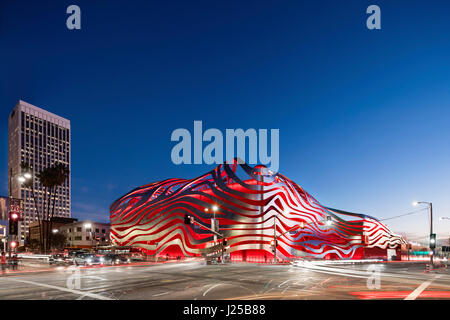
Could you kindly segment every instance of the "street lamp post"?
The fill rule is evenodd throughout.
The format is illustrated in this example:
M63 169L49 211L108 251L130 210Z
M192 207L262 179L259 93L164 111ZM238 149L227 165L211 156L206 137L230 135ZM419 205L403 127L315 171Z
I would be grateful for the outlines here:
M213 217L211 220L211 228L214 232L214 245L217 245L217 234L219 230L218 225L217 227L216 212L218 211L218 207L217 205L213 205L211 208L213 212ZM223 264L224 248L224 239L225 239L222 235L222 245L221 260ZM205 212L209 212L209 209L207 208L204 209Z
M9 179L9 190L8 194L9 198L9 211L11 207L12 197L12 182L13 178L17 177L19 183L22 183L29 179L33 178L31 174L28 170L23 173L13 175L13 171L11 166L10 170ZM8 234L8 253L10 258L11 256L11 245L9 244L13 243L14 239L14 235ZM8 222L11 223L11 221Z
M217 229L216 212L218 210L218 206L216 205L215 204L212 208L213 212L213 217L214 225L213 230L217 232L218 231ZM216 246L217 242L217 237L218 236L214 235L214 243Z
M6 252L6 226L0 225L0 229L4 230L2 232L2 236L1 240L3 243L3 252Z
M89 235L91 242L91 247L92 247L91 249L93 250L93 246L92 231L92 224L90 223L86 223L85 225L84 223L85 230L89 229L90 231L89 230Z
M276 261L277 244L276 227L276 217L275 215L273 216L274 220L274 238L273 251L274 255L273 262L275 265Z
M414 205L422 204L426 204L429 206L430 212L430 247L431 251L430 262L432 266L433 264L434 252L434 248L432 248L431 239L432 241L431 236L433 233L433 215L432 204L431 202L417 201L412 204Z

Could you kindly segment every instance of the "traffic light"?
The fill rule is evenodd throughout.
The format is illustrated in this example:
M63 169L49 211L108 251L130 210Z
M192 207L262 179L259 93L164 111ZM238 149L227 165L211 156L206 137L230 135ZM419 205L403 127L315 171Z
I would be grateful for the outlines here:
M272 251L275 252L277 247L278 241L279 240L272 240L271 243Z
M436 247L436 234L430 234L430 248L433 249Z
M23 211L23 201L22 199L10 198L9 201L9 220L17 221L21 220L21 214Z
M15 241L11 241L10 243L10 247L13 249L17 247L17 242Z
M9 220L12 221L18 221L20 218L19 214L17 213L19 212L10 212L9 215Z
M227 239L223 239L223 245L224 247L227 246Z
M16 220L10 220L9 223L9 234L12 235L17 235L18 233L18 221Z

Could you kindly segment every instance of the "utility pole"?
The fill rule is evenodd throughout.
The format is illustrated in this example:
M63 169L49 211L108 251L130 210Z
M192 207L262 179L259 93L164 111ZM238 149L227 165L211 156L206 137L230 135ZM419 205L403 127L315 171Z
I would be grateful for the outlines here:
M436 237L437 236L433 235L433 213L432 204L431 202L417 201L412 204L414 205L422 204L426 204L429 206L430 212L430 227L429 246L431 251L430 260L431 266L433 266L433 262L435 250L434 251L436 244Z
M430 238L433 233L433 213L432 204L430 201L429 205L430 209ZM432 253L430 261L431 262L431 266L433 266L434 260L433 262L435 250L433 245L432 252Z
M275 215L273 216L274 220L274 244L273 249L274 257L273 262L275 265L276 261L277 244L276 229L276 217Z
M4 230L2 232L2 237L1 241L3 242L3 252L6 252L6 228L8 227L1 225L0 224L0 229Z
M184 221L185 224L192 224L197 225L213 233L215 238L216 237L219 236L222 240L222 253L221 251L222 257L222 262L223 264L224 247L225 239L226 239L224 235L218 232L214 229L213 228L209 228L206 226L196 221L195 221L194 217L185 214ZM205 209L205 212L209 211Z
M12 194L12 167L10 167L9 184L9 189L8 196L9 200L8 207L8 214L9 216L11 202ZM11 249L12 235L8 233L8 238L7 236L8 242L8 255L10 259L11 257ZM8 224L11 223L13 223L9 220L8 219Z

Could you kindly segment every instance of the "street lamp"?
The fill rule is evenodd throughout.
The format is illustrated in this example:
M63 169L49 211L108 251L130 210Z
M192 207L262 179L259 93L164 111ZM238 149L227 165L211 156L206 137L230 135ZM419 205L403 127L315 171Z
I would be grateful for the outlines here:
M3 244L3 251L6 252L6 226L0 225L0 230L2 230L2 238L1 240Z
M28 179L32 178L32 176L28 169L26 170L24 174L13 174L13 170L11 166L10 170L9 179L9 193L10 205L11 207L12 191L12 183L13 179L17 177L17 179L21 185L23 183ZM7 236L9 237L7 238L11 240L9 247L9 255L11 258L11 249L14 249L17 245L17 241L14 241L14 236L15 235L11 234ZM11 218L16 219L18 218L18 214L14 213ZM10 220L9 223L13 223Z
M214 204L211 208L213 212L213 217L211 220L211 228L214 232L214 245L217 245L217 234L215 234L219 231L217 226L216 215L216 211L218 211L218 206ZM223 262L223 254L224 254L223 250L224 245L223 242L224 237L222 240L222 264ZM209 208L205 206L204 210L207 214L209 212Z
M84 226L86 230L88 229L90 230L89 232L89 236L91 241L91 245L93 248L93 243L92 228L92 224L90 223L85 223Z
M417 201L416 201L412 203L414 204L412 205L416 206L420 204L427 204L429 208L430 212L430 248L433 254L430 255L430 262L432 266L433 264L433 259L434 253L435 241L431 241L433 240L433 217L432 204L431 202Z
M214 230L217 231L216 228L216 211L218 210L218 206L217 205L213 205L212 210L213 210L214 224ZM215 241L216 243L216 240Z

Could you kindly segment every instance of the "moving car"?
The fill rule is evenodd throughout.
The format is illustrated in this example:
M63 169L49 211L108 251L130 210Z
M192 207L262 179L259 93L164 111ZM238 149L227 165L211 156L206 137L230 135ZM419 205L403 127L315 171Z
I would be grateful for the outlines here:
M135 253L131 255L130 260L130 261L139 262L145 261L143 256L141 254L137 254Z
M48 261L50 265L63 265L67 264L71 262L70 258L67 257L62 254L54 254L49 257Z
M130 263L130 259L122 255L118 254L112 254L111 253L104 255L101 259L104 265L110 265L125 264Z
M86 253L78 252L80 253L76 253L73 259L74 264L78 266L79 265L87 266L96 265L101 265L103 264L99 256L90 253Z

